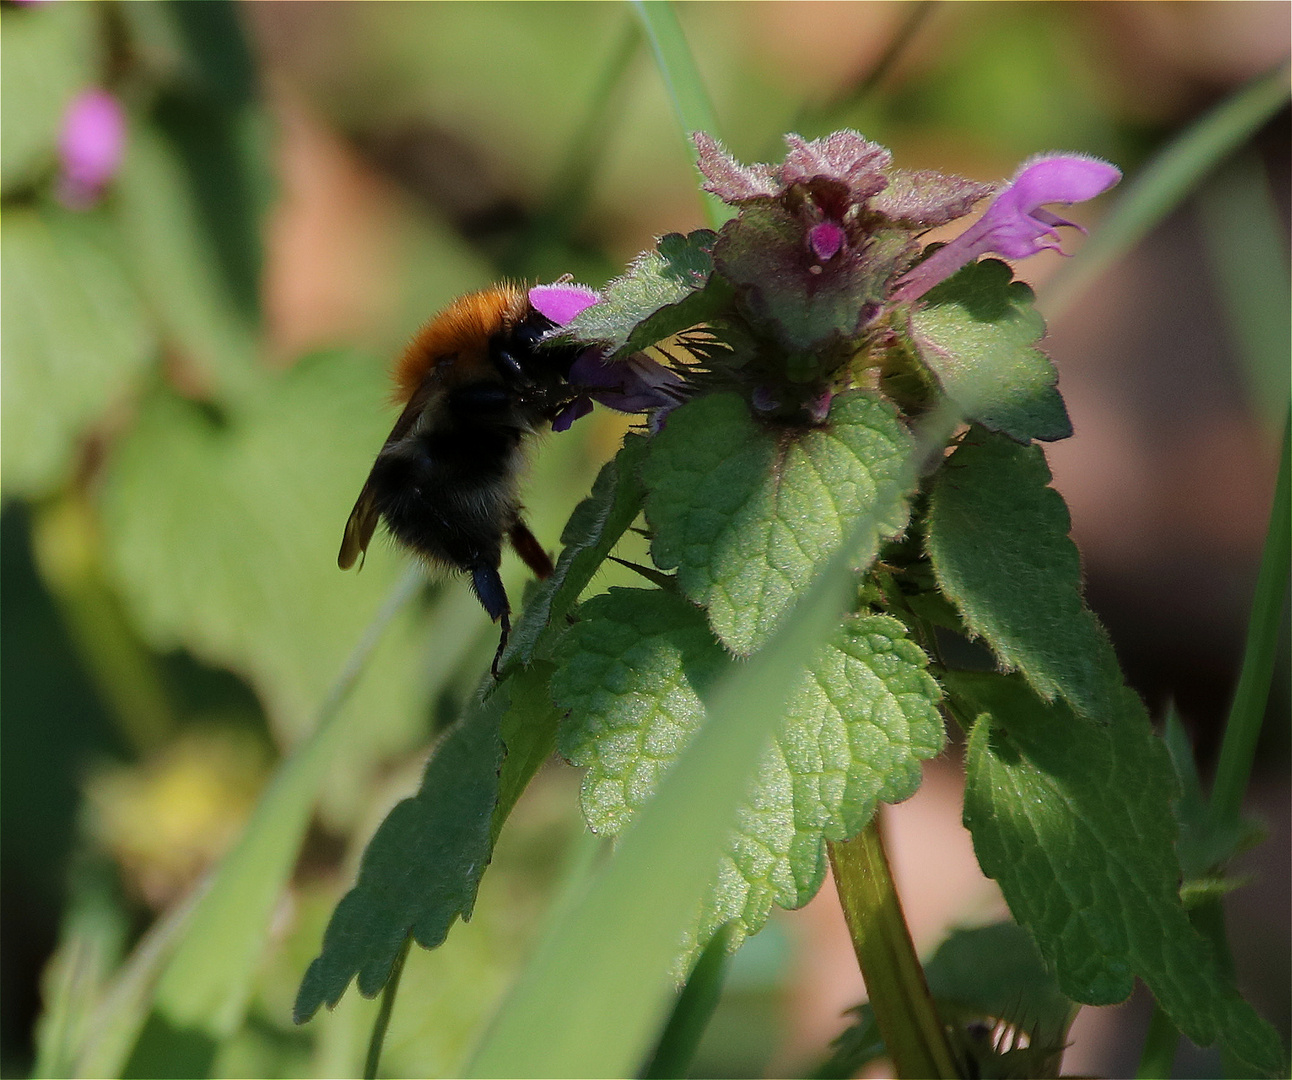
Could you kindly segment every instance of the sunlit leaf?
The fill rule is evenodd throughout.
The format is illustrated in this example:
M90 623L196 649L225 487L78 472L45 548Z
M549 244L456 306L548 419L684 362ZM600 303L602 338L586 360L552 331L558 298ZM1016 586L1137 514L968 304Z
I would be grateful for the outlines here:
M5 441L3 480L6 496L44 494L68 477L93 423L123 401L157 351L155 339L145 319L139 297L123 279L118 250L100 212L81 216L49 206L40 210L6 209L0 231L4 278L2 400Z
M5 133L0 145L0 185L6 195L55 167L57 142L66 109L76 94L98 82L103 49L99 37L101 7L89 3L30 5L6 5L0 13L3 37L3 63L0 67L0 125Z
M656 250L642 253L624 275L608 284L600 302L584 310L566 328L582 340L606 342L613 357L644 348L709 319L723 306L730 292L711 279L714 232L699 230L686 235L670 234L659 239Z
M762 759L756 781L739 811L737 826L717 871L717 884L704 901L694 941L700 947L720 925L732 920L734 943L761 928L773 904L796 909L817 893L826 871L825 840L851 837L867 822L878 800L897 801L912 795L919 782L919 760L934 756L943 745L937 686L924 670L926 659L895 620L880 616L849 618L831 645L820 651L789 700L773 746ZM583 604L580 621L561 643L564 662L552 682L558 704L571 711L559 738L562 754L587 768L582 797L585 816L593 830L617 835L654 793L663 773L677 760L702 722L709 688L732 664L695 607L676 595L657 590L614 589Z
M653 529L652 554L658 567L677 570L682 592L706 608L713 631L734 653L747 654L766 641L773 625L837 549L853 521L866 515L876 526L852 555L857 566L869 565L880 539L900 532L907 520L906 494L890 483L903 467L912 446L910 436L889 405L861 391L836 396L826 425L816 428L774 427L755 423L741 398L727 393L700 398L671 413L642 471L648 490L645 513Z

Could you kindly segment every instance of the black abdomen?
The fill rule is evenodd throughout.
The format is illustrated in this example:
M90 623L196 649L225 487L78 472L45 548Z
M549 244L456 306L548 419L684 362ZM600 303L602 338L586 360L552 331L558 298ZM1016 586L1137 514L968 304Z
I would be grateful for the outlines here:
M427 557L469 571L483 566L498 567L503 537L518 517L519 507L516 491L517 457L523 430L502 401L496 415L484 417L474 405L465 408L454 393L444 407L446 414L433 429L410 433L397 443L387 445L377 459L370 481L379 511L396 539Z

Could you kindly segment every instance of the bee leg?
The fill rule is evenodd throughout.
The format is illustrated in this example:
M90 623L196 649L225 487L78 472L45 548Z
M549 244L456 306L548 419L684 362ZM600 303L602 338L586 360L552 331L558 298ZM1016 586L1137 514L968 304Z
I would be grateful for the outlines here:
M523 521L518 518L509 529L509 538L514 550L539 579L546 579L553 574L554 568L550 558L542 546Z
M500 617L501 629L499 642L490 668L492 676L496 680L500 679L499 665L507 644L510 632L510 623L509 616L505 613Z
M510 631L510 606L497 566L477 565L471 569L473 590L491 619L500 623L501 631L500 640L490 670L496 679L499 675L498 666L505 648Z

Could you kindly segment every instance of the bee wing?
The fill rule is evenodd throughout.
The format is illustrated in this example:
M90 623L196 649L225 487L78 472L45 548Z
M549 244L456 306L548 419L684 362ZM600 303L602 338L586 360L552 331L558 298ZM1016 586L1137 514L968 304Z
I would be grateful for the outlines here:
M380 514L376 504L375 496L369 485L365 484L347 521L338 557L338 566L343 570L348 570L366 551L376 527Z
M343 570L349 569L366 551L380 517L370 474L347 521L338 558L338 566ZM418 417L435 395L436 383L429 377L406 404L383 448L383 452L404 437L413 427Z

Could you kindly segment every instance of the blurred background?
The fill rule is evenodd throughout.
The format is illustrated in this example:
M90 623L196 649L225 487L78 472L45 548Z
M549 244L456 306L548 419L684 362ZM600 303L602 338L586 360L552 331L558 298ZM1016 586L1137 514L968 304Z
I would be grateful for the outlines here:
M121 989L202 876L235 837L279 763L314 727L329 688L404 570L404 556L379 543L360 575L338 573L334 555L353 500L390 423L385 366L419 324L456 294L504 277L602 284L658 235L703 226L696 174L636 17L620 3L201 3L3 3L2 10L3 355L2 674L0 1073L60 1075L54 1027L103 1043L91 1014ZM1048 341L1077 434L1047 451L1084 557L1088 596L1155 718L1174 703L1208 769L1236 679L1288 398L1289 115L1286 106L1138 247L1053 318ZM1129 178L1203 112L1288 57L1288 3L764 3L683 4L677 11L713 98L723 140L740 160L779 160L785 130L813 137L847 125L892 148L898 165L998 180L1041 150L1080 150L1116 161ZM494 634L461 580L431 583L394 618L343 711L290 881L273 902L271 928L237 1025L206 1064L211 1076L355 1075L376 1006L351 991L335 1011L293 1028L290 1002L367 839L391 805L414 789L429 746L487 665ZM433 954L413 949L382 1061L390 1075L453 1075L519 965L579 843L576 772L554 761L537 777L505 832L473 918ZM864 991L830 887L802 912L783 914L739 953L694 1075L800 1074L816 1067ZM1250 881L1230 899L1230 933L1241 987L1289 1039L1289 695L1286 635L1249 802L1269 836L1238 868ZM952 927L997 917L1000 894L979 874L959 819L960 773L956 748L928 766L925 787L889 816L894 862L918 947L930 952ZM532 527L548 548L625 430L622 419L600 414L536 449L527 494ZM1133 1072L1149 1011L1138 995L1126 1007L1083 1011L1065 1069L1086 1076ZM108 94L78 151L68 129L93 87ZM1045 254L1018 267L1041 296L1061 259ZM1215 1075L1216 1059L1185 1050L1180 1075ZM1075 210L1091 226L1118 194ZM507 585L518 596L526 576L509 562ZM128 1075L166 1075L134 1058Z

